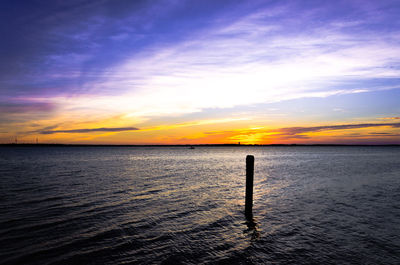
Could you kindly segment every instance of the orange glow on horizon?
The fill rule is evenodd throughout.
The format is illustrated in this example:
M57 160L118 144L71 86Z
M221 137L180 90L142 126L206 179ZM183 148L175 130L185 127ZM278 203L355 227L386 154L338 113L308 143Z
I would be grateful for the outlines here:
M330 125L308 122L306 127L300 121L273 120L265 122L256 117L249 118L242 116L228 118L189 120L184 122L159 124L144 119L136 119L123 114L89 120L85 117L72 121L70 117L56 117L59 121L57 126L50 126L56 124L56 120L47 120L40 123L40 128L47 128L48 134L43 134L34 127L23 128L29 133L16 134L20 143L35 143L37 138L40 143L92 144L207 144L247 144L251 145L258 144L316 144L323 143L327 144L344 143L381 143L400 142L400 128L394 119L388 119L383 123L372 120L355 123L334 123ZM84 128L90 129L101 128L110 128L111 131L103 131L79 132ZM14 136L10 134L9 138L2 138L3 143L14 142ZM112 131L113 128L138 128L138 130ZM50 133L53 129L56 133ZM286 126L291 123L291 127Z

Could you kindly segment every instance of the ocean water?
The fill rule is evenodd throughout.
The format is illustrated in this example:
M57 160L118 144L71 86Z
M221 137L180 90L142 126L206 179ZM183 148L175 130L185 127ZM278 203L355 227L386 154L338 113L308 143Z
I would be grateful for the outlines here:
M293 146L289 147L197 147L193 150L181 147L0 147L0 264L400 264L400 147L317 147ZM253 219L246 219L244 215L245 177L245 159L248 154L255 155L254 200Z

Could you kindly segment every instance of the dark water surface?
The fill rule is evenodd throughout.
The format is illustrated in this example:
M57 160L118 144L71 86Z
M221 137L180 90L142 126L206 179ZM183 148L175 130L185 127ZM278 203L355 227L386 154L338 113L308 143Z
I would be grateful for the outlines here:
M302 147L198 147L193 150L182 147L147 148L113 147L0 147L0 264L7 264L400 264L400 147ZM255 155L254 224L244 218L245 158L247 154Z

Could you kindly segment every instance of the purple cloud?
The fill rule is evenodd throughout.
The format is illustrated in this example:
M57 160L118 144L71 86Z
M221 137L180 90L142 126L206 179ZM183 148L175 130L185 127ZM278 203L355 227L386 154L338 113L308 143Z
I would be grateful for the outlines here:
M377 132L376 132L373 132L369 133L369 135L380 136L400 136L400 134L394 133Z
M47 134L66 133L81 133L100 132L113 132L130 131L139 130L139 128L131 127L110 128L107 128L103 127L103 128L82 129L64 130L43 130L38 132L41 134Z
M312 132L316 132L334 130L358 129L361 128L380 127L387 126L395 128L400 128L400 123L365 123L363 124L359 124L337 125L320 126L310 127L294 127L282 128L278 130L281 133L279 135L291 136Z
M6 102L0 102L0 112L3 113L19 113L40 112L46 112L54 110L55 107L54 104L45 102L10 102L4 103Z
M395 120L400 120L400 117L386 117L384 118L381 119Z

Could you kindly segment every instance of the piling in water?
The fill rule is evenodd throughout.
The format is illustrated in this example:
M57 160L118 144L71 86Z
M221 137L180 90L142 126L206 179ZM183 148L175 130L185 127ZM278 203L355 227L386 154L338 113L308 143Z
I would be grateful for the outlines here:
M254 169L254 156L252 155L247 155L246 160L246 187L245 208L245 215L248 216L252 216L253 196L253 189Z

